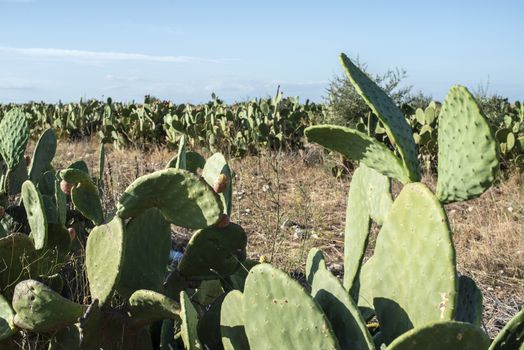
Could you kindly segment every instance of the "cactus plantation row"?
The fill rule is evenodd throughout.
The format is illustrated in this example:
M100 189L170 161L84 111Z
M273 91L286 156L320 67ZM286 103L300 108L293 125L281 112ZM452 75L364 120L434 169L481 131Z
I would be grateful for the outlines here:
M115 212L105 211L102 205L105 149L100 147L100 166L95 177L81 160L60 171L52 167L57 141L53 129L43 132L29 161L24 156L29 136L28 118L22 109L13 108L0 121L0 152L2 156L0 248L0 341L3 349L16 349L22 340L35 334L45 334L49 339L49 349L358 349L428 349L524 349L524 310L517 314L493 340L480 328L483 310L482 293L471 278L458 275L453 239L443 204L478 198L493 183L499 166L499 148L493 132L474 98L465 87L452 87L438 114L438 180L435 194L421 181L420 151L424 132L415 138L406 118L390 98L342 53L341 62L351 82L379 120L388 145L362 131L333 125L314 125L304 130L307 139L358 162L348 192L344 250L344 274L342 282L328 270L322 251L313 248L307 257L305 287L274 266L246 259L247 236L242 227L230 221L234 173L220 152L207 159L188 149L184 135L179 139L177 155L162 169L136 179L121 195ZM90 288L84 300L72 300L63 286L61 268L79 248L71 243L85 237L85 268ZM183 254L171 254L171 224L194 231ZM381 227L370 259L365 260L372 222ZM428 126L434 122L435 114L427 110L416 117ZM396 199L391 192L391 179L404 185Z

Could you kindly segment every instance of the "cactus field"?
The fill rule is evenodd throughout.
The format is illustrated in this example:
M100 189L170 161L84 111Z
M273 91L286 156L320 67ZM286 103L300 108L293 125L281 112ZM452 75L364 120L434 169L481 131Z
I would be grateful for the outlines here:
M276 93L274 97L227 105L215 96L205 105L176 104L147 97L143 104L93 101L54 105L42 103L0 105L0 349L129 349L133 350L170 349L328 349L397 350L470 349L481 350L524 349L524 107L519 102L503 106L502 118L488 117L469 89L459 85L451 87L445 99L422 108L399 106L344 53L339 60L349 80L370 110L354 127L324 124L328 107Z

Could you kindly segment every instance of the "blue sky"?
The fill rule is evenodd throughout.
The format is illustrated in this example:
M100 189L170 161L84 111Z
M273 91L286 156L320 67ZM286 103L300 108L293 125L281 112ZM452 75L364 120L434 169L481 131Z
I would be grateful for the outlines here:
M0 102L21 102L30 100L61 101L77 101L81 98L100 98L110 96L118 100L142 100L145 93L179 102L206 102L213 91L229 102L273 94L279 84L286 95L321 101L330 79L342 73L337 56L342 51L366 63L370 72L383 73L389 68L404 68L409 75L404 83L442 100L451 85L462 84L473 90L489 83L489 91L520 100L524 99L524 0L491 1L295 1L146 1L0 0Z

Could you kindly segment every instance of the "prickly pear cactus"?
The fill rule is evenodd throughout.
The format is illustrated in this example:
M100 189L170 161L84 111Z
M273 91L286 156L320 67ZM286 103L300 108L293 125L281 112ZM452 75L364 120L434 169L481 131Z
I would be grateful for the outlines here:
M184 290L180 294L180 301L181 309L180 316L182 321L181 326L181 337L184 343L185 349L190 350L202 349L200 342L198 338L198 333L197 329L198 325L198 314L191 302L190 298Z
M34 151L33 156L31 162L31 166L29 170L29 179L35 184L39 182L40 178L43 174L51 165L51 163L56 153L57 141L56 135L54 129L47 129L40 137Z
M221 308L225 295L223 294L214 301L200 319L198 323L197 331L198 337L202 346L206 349L212 349L223 350L220 325L220 318Z
M457 308L455 316L455 321L468 322L478 326L481 326L483 307L483 299L482 294L473 279L466 276L460 276L459 279Z
M374 345L373 340L366 326L366 324L353 300L337 278L327 269L322 252L314 247L309 253L307 267L307 281L311 281L311 296L318 302L331 324L342 349L374 350Z
M392 200L390 190L390 179L363 164L361 164L355 171L352 178L348 195L344 245L344 286L351 294L354 300L358 300L358 277L364 255L367 245L371 218L379 224L383 223L384 219L392 204Z
M84 216L92 221L96 225L101 225L104 221L104 214L98 190L90 176L84 171L72 168L61 170L60 175L63 180L70 184L75 184L71 191L71 198L75 206Z
M468 323L456 322L439 322L410 330L393 341L387 348L389 350L439 350L443 349L450 350L484 350L488 348L489 344L489 339L485 333L479 328Z
M230 216L232 205L232 172L224 156L220 153L215 153L209 158L207 160L203 169L202 174L205 180L221 197L226 213Z
M157 292L148 290L138 290L133 293L129 299L130 310L132 321L134 325L147 325L155 321L166 319L172 319L180 321L180 306L173 300Z
M36 264L30 264L37 257L32 239L25 234L21 233L14 233L12 234L0 239L0 264L9 268L0 269L0 282L1 294L10 300L14 288L17 282L28 277L35 272Z
M32 182L28 180L22 186L22 197L28 220L31 231L30 237L31 237L34 243L35 249L39 250L46 246L47 240L47 219L43 200L41 195Z
M180 262L178 268L181 274L191 279L205 279L222 278L230 275L240 268L240 264L246 259L246 251L247 237L245 231L238 224L230 223L226 228L220 228L213 226L209 227L196 232L192 237Z
M509 321L496 337L489 348L489 350L510 350L514 349L523 350L524 348L524 309L523 309Z
M169 254L171 246L171 235L170 226L158 209L154 208L150 208L128 222L125 227L124 242L125 251L120 270L120 279L117 288L118 293L124 297L128 297L136 290L141 289L145 289L160 292L167 271L167 266L169 262Z
M408 170L409 178L412 181L419 181L421 177L416 146L411 129L400 109L396 106L392 99L375 83L350 60L343 52L340 56L340 61L349 79L357 91L382 123L387 132L388 136L398 149L406 169Z
M327 349L331 350L340 348L339 344L330 324L319 305L314 300L299 284L284 273L268 264L260 264L252 268L246 281L244 292L244 309L245 331L252 350L273 348L290 349Z
M119 282L122 270L125 248L125 236L123 220L116 216L114 219L107 224L95 227L90 233L87 241L86 250L86 269L89 282L91 295L93 299L98 299L102 306L109 301Z
M29 129L26 114L20 109L14 108L7 112L0 121L0 154L4 160L9 170L14 170L19 161L23 159L24 154L29 137Z
M72 302L64 298L47 286L35 280L25 280L16 285L12 303L15 313L14 324L18 327L36 332L47 332L60 329L63 327L74 324L83 314L85 310L84 306Z
M420 183L412 183L405 186L393 204L377 238L374 255L364 264L360 277L360 306L374 308L385 340L389 343L401 334L414 327L420 327L433 322L451 320L455 314L458 282L455 265L455 252L446 215L439 201L427 187Z
M146 209L153 207L157 207L168 221L179 226L195 229L204 228L217 222L223 210L223 205L217 194L203 181L193 174L185 170L168 168L143 176L134 181L126 190L119 201L117 208L117 215L124 219L137 216Z
M479 196L493 183L499 165L497 146L494 135L483 113L471 94L464 86L454 86L450 90L446 98L439 116L438 149L438 170L437 195L441 202L447 203L471 199Z
M348 158L362 163L382 174L395 179L405 184L411 182L409 171L404 165L401 159L395 156L385 145L373 138L359 131L344 127L331 125L321 125L317 126L312 126L305 129L305 134L310 142L315 142L330 150L338 152L342 154Z
M13 321L15 314L9 302L0 294L0 341L1 341L10 337L16 332L16 328Z
M225 350L233 350L250 349L249 344L244 327L244 304L242 291L236 290L231 290L225 297L222 303L220 315L220 327L223 346Z

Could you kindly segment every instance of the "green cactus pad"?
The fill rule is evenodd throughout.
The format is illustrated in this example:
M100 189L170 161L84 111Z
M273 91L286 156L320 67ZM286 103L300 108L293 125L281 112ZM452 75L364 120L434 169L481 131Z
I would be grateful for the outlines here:
M220 327L223 346L225 350L241 350L250 348L244 327L244 307L243 294L238 290L231 290L225 297L222 303L220 315Z
M413 329L407 332L396 339L386 348L389 350L449 350L486 350L489 345L489 339L481 329L468 323L456 322L440 322L426 325L422 327Z
M513 317L499 333L495 338L488 350L511 350L515 349L524 350L524 309L523 309Z
M54 193L58 216L58 222L63 225L67 224L66 223L67 217L67 197L65 193L61 191L60 185L60 181L56 180L58 181L55 181L55 191Z
M202 349L200 342L198 338L198 333L197 329L198 325L198 314L191 302L190 298L184 290L180 294L180 301L181 309L180 316L182 321L181 326L181 337L185 346L185 349L190 350Z
M60 262L65 260L65 258L70 249L71 245L71 239L68 230L61 224L48 224L48 238L46 248L51 249L56 249L58 259Z
M349 59L343 52L340 56L340 61L349 79L359 94L365 101L382 123L389 137L399 150L405 165L409 172L409 179L414 182L420 180L420 171L416 146L412 134L412 130L406 120L402 112L388 95Z
M243 292L246 279L251 268L260 263L257 260L247 259L241 263L237 271L225 279L221 279L223 287L225 291L236 289Z
M198 169L203 169L205 165L206 161L204 157L198 153L193 151L186 151L186 165L185 169L197 175ZM176 165L178 156L176 154L168 163L165 168L176 168Z
M362 262L367 245L370 225L370 217L379 224L383 224L387 212L389 212L392 202L390 190L390 180L385 176L368 167L363 163L356 170L353 175L348 195L344 245L344 286L351 294L354 300L358 300L358 289L359 287L358 278Z
M224 156L220 153L215 153L209 158L208 158L202 171L202 175L206 182L211 186L213 186L218 177L222 174L226 176L229 182L226 189L223 193L219 193L222 200L227 214L230 215L232 206L232 179L233 175L231 170Z
M498 165L497 144L486 118L474 98L466 88L461 86L454 86L449 91L439 116L438 145L438 170L437 197L444 203L466 200L480 196L494 181Z
M329 322L318 305L297 282L292 279L286 274L268 264L260 264L252 268L246 281L244 292L244 309L245 331L252 350L263 349L327 349L331 350L340 348Z
M158 209L154 208L150 208L135 218L131 219L125 226L125 248L124 257L120 268L121 272L121 276L116 290L125 298L129 297L135 290L142 289L146 289L156 291L160 291L165 277L167 273L167 266L169 262L169 254L171 246L171 235L170 226Z
M202 305L207 305L212 304L214 300L215 300L225 292L222 286L221 280L205 280L201 281L195 294L193 294L192 299L195 303Z
M45 195L41 195L44 207L45 216L48 224L55 224L59 221L57 208L55 203L54 200L54 196Z
M95 227L90 233L87 241L86 250L86 269L89 282L91 295L93 299L98 299L101 305L109 301L118 284L120 277L124 258L125 246L123 221L118 217L114 217L112 221L104 225Z
M307 280L312 281L311 286L311 295L321 307L331 324L342 349L374 350L374 345L373 340L366 326L366 324L353 300L337 278L327 269L323 255L320 250L314 248L309 251L307 266L313 267L308 269Z
M478 326L481 326L483 307L483 300L482 293L477 286L473 279L466 276L460 276L458 281L459 285L458 290L458 296L457 307L454 320L462 322L468 322Z
M186 156L185 143L186 145L185 135L182 135L180 139L178 147L178 151L175 168L180 169L186 169Z
M408 171L404 166L401 160L392 153L385 145L373 138L361 132L345 127L330 125L319 125L309 127L305 129L305 134L310 142L315 142L332 151L338 152L350 159L361 162L382 174L398 180L403 183L407 183L411 182Z
M26 115L20 108L14 108L6 113L0 121L0 154L4 160L9 170L14 170L19 161L23 161L24 154L29 137L29 129Z
M74 169L79 170L88 175L89 175L89 170L87 165L84 160L79 160L74 162L68 166L68 169ZM75 182L79 182L81 181L77 181ZM74 182L76 181L71 181Z
M1 293L9 299L17 282L29 276L33 273L37 264L30 264L36 256L34 245L31 238L22 233L14 233L0 239L0 265L3 267L0 271L0 285Z
M62 179L69 183L76 183L77 185L71 189L71 198L75 206L84 216L92 221L96 225L101 225L104 221L104 214L98 190L91 178L88 174L81 170L69 168L61 171L60 175Z
M24 157L23 156L14 169L10 172L8 177L9 185L8 191L10 195L16 195L20 193L22 185L28 178L27 173L27 166Z
M228 276L235 272L239 268L241 263L245 260L246 252L247 237L245 231L238 224L230 223L226 228L220 228L213 226L209 227L196 232L192 237L180 262L178 268L181 274L191 279L210 279Z
M40 137L34 151L33 156L31 160L31 166L29 170L29 179L35 184L39 182L42 175L50 165L56 153L57 141L56 135L54 129L47 129Z
M122 196L117 207L117 214L123 218L135 217L148 208L157 207L168 221L179 226L195 229L204 228L217 222L223 210L223 206L217 194L203 181L193 174L185 170L168 168L140 177L130 185Z
M136 325L138 324L145 325L149 324L155 321L166 319L172 319L180 321L180 307L178 303L162 294L149 290L138 290L133 293L129 299L130 310L133 324Z
M0 294L0 341L1 341L10 337L16 332L16 328L13 322L13 319L15 314L9 302Z
M75 303L64 298L47 286L35 280L26 280L17 284L15 288L12 305L15 312L14 323L18 327L36 332L49 332L69 325L73 325L84 313L84 306Z
M44 203L42 197L32 182L28 180L22 186L22 197L25 209L27 214L27 218L31 231L30 237L32 238L36 249L39 250L45 246L47 241L47 220Z
M224 294L215 300L203 315L199 321L197 329L198 337L202 346L206 349L210 349L223 350L220 325L221 311L221 307L226 294Z
M55 192L55 187L56 179L55 172L51 171L47 171L40 176L38 182L31 181L36 184L37 184L37 188L39 192L43 195L54 196Z
M455 265L455 252L446 215L439 201L427 187L420 183L412 183L405 186L393 204L377 238L374 255L363 267L360 277L360 285L359 306L374 307L385 339L390 342L398 336L414 327L421 327L432 322L452 320L456 307L456 296L458 284Z

